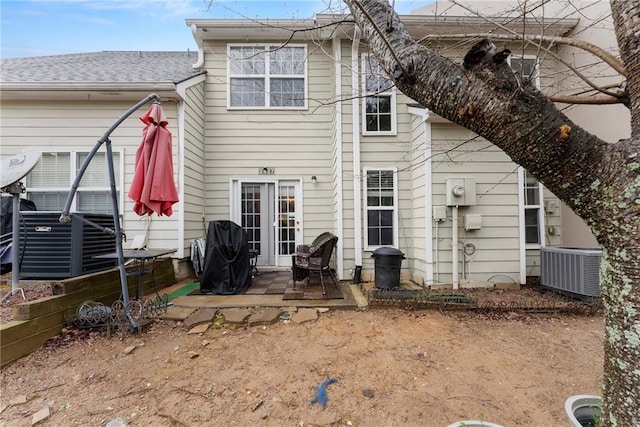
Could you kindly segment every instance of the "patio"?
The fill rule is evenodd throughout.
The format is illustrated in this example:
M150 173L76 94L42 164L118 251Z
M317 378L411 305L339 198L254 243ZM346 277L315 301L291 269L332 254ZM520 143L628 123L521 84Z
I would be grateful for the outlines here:
M338 285L327 285L327 296L323 298L321 286L315 276L305 287L300 281L294 289L290 268L285 270L262 271L254 275L251 286L243 292L235 295L224 295L200 294L198 286L187 294L173 299L174 306L169 309L168 316L172 318L181 311L187 312L191 309L204 308L272 307L312 307L348 310L363 308L367 305L366 299L361 292L359 286L343 282ZM168 293L176 292L188 286L193 287L195 282L183 283L164 289Z

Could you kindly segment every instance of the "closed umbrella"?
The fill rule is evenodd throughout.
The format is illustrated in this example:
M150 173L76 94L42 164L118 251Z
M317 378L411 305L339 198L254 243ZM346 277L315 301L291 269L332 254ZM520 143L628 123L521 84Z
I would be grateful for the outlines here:
M144 124L141 144L137 150L136 157L135 172L128 195L134 202L134 211L141 216L146 214L150 215L154 212L161 216L172 216L172 205L179 201L174 179L172 149L172 134L167 128L168 122L160 103L155 103L139 118Z

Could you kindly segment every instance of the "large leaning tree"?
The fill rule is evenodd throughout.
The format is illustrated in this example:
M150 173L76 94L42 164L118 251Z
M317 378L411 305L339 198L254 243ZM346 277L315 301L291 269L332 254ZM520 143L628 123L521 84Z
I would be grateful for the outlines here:
M386 0L344 0L373 53L400 91L435 113L480 135L500 148L518 164L524 167L587 222L603 249L601 268L601 287L605 309L605 354L602 425L640 426L640 97L640 0L611 0L611 7L623 73L626 77L626 86L618 98L631 112L631 138L609 144L569 120L550 100L532 86L521 86L505 60L509 53L486 40L473 46L461 64L457 64L413 40Z

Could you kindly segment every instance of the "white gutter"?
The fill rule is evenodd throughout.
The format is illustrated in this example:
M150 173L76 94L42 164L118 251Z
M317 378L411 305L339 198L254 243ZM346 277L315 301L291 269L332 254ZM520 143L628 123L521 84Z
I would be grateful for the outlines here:
M362 206L361 194L360 135L360 103L359 92L358 53L360 37L360 29L355 25L351 53L352 83L352 127L353 149L353 194L354 236L355 266L362 266L362 223L361 204Z
M194 39L198 47L198 58L196 63L192 65L192 68L199 69L203 67L204 63L204 56L203 41L197 35L197 25L192 23L190 26L192 33Z
M425 145L424 154L424 182L425 188L424 193L424 207L425 251L425 258L426 270L425 285L431 285L434 283L434 262L433 239L433 225L432 174L432 164L431 160L432 154L431 150L432 142L432 127L429 121L430 113L426 108L409 107L408 112L421 118L423 122L424 138Z
M338 279L344 280L344 253L343 206L343 144L342 99L341 48L341 43L342 39L338 37L334 37L332 46L334 54L335 100L336 98L335 111L336 120L335 127L336 137L335 141L336 159L336 167L335 171L336 181L336 209L337 213L336 222L336 232L339 237L337 245L337 263Z

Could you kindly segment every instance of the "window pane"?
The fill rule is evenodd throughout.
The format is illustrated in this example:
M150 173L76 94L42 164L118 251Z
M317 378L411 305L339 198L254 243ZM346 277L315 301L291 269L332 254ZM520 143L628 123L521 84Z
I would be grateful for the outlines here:
M290 47L270 46L270 75L304 75L305 51L304 47Z
M273 78L269 81L271 85L270 90L270 106L304 106L304 79L291 79Z
M390 226L385 228L381 228L380 233L380 245L393 245L393 230Z
M391 120L391 116L389 115L380 115L379 118L379 131L391 131L392 129Z
M110 191L78 191L76 194L78 205L78 211L82 212L101 213L113 213Z
M229 53L230 57L230 71L231 75L265 75L265 51L264 47L256 46L236 46L234 47L230 47Z
M387 77L382 67L373 55L367 55L365 62L365 91L368 93L379 93L388 91L392 88L393 84Z
M369 227L378 227L380 224L380 220L379 211L373 210L369 210L367 215L367 219Z
M36 204L36 208L40 211L55 211L60 212L64 209L67 197L68 197L68 191L61 192L29 192L27 197Z
M379 102L379 97L367 97L365 102L366 108L366 113L369 114L374 114L378 113L379 109L378 100Z
M533 175L532 175L525 170L525 205L540 205L539 191L540 187L538 182Z
M232 78L230 82L231 88L230 86L231 93L230 100L231 106L265 106L265 92L264 79L238 78Z
M70 153L42 153L41 160L31 172L26 176L27 188L34 187L44 188L48 187L52 188L59 187L70 187L71 173L71 160Z
M376 228L369 227L368 232L368 241L369 245L374 246L378 246L380 245L380 241L378 231L378 229Z
M108 173L107 156L105 152L97 152L92 159L84 173L80 183L79 187L105 187L109 189L110 185ZM113 162L116 184L116 186L119 186L120 164L120 152L113 152ZM76 175L88 156L88 153L77 153L77 168Z
M540 244L539 221L539 209L535 208L525 209L525 236L527 244Z
M381 96L376 98L378 98L378 112L382 114L383 113L390 114L391 110L391 100L390 96Z
M530 79L535 77L536 69L536 58L511 58L511 66L518 76L522 75L523 79Z

